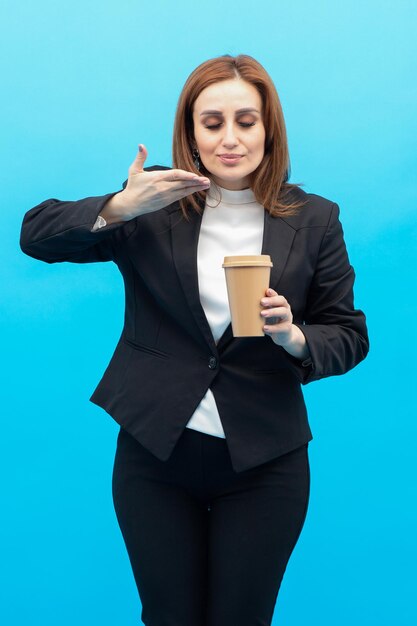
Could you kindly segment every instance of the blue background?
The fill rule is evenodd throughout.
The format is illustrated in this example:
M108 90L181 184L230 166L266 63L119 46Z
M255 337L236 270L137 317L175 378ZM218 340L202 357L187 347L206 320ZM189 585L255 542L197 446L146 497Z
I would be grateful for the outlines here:
M44 264L23 255L17 245L23 212L47 198L74 199L119 190L139 142L145 143L150 154L146 164L171 164L172 127L177 99L188 74L203 60L225 53L254 55L270 73L280 95L287 123L293 180L339 204L350 257L356 271L356 305L367 313L371 343L369 358L345 376L316 382L304 388L314 440L310 444L312 483L308 517L284 578L272 624L336 626L411 626L417 623L416 517L415 320L417 109L415 25L417 4L411 1L312 1L213 2L203 4L129 1L16 2L5 0L0 15L2 186L0 285L2 414L1 461L1 511L0 619L4 624L40 626L139 624L140 605L111 500L111 474L118 426L107 414L87 401L112 353L123 323L122 278L113 264Z

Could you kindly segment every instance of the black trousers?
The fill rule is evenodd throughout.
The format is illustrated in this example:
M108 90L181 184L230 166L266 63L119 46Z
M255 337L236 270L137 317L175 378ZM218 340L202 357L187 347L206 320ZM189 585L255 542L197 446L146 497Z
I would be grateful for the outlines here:
M287 563L300 535L306 516L310 490L310 473L307 444L260 466L238 473L233 470L225 439L185 428L170 458L165 463L159 460L123 429L119 433L113 471L113 500L118 521L129 557L142 606L141 619L146 626L267 626L271 624L278 593Z

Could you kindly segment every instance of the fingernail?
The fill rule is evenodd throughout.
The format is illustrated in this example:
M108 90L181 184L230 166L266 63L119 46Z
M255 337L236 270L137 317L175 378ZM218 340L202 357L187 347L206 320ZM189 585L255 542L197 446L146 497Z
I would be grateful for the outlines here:
M139 152L143 152L143 148L142 144L139 144Z

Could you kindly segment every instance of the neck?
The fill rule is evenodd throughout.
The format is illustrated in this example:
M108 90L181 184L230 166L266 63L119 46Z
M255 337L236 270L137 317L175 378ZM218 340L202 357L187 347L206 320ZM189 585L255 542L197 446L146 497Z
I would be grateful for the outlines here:
M224 203L239 205L257 202L253 190L249 188L235 190L227 189L213 182L207 192L208 197L218 203L220 201Z

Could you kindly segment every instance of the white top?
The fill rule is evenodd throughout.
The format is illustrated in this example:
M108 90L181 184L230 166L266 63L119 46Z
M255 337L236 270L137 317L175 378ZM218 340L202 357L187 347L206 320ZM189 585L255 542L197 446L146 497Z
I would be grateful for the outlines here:
M235 191L222 188L212 183L206 198L198 244L197 259L200 300L212 332L216 345L231 321L228 300L224 269L222 264L226 255L253 255L261 253L263 236L264 218L264 207L256 201L253 191L249 188ZM204 433L224 438L226 438L213 394L209 389L187 424L187 427Z

